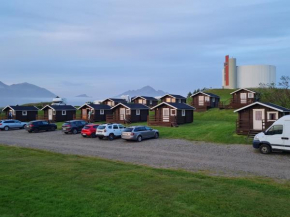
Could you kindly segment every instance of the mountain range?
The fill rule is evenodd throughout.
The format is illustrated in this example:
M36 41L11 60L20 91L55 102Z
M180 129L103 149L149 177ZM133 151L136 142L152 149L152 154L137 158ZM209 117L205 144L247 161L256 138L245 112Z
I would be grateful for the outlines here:
M8 85L0 81L0 97L4 97L6 98L11 97L15 97L20 98L18 97L37 98L52 98L56 96L55 94L51 92L44 88L39 87L35 85L27 83L23 83Z
M150 97L162 96L166 94L167 94L167 93L161 90L156 90L150 86L146 86L140 89L134 90L130 90L123 93L115 97L121 97L123 95L129 95L130 97L137 96L152 96Z

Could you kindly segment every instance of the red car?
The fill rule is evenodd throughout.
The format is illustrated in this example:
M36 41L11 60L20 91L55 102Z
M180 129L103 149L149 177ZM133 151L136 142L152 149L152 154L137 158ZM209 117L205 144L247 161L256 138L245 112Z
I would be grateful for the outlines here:
M89 124L87 125L82 129L81 134L84 137L90 137L95 138L96 136L96 130L99 125L93 124Z

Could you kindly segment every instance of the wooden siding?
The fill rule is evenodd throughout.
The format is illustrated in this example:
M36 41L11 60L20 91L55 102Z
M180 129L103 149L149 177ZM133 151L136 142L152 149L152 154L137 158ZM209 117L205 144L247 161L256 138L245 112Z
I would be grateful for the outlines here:
M27 122L36 120L37 118L38 111L27 111L27 115L25 116L22 115L22 111L15 111L15 115L12 116L12 119L18 120L22 122ZM6 110L5 113L5 118L8 118L9 110Z
M152 100L152 104L150 104L150 100L146 100L140 97L135 98L132 102L135 104L142 104L147 106L151 108L152 107L156 106L158 104L158 100ZM142 102L139 101L142 100Z
M74 118L74 119L87 121L90 122L105 122L106 120L106 115L108 115L112 114L112 111L110 110L104 110L104 114L103 115L99 112L102 110L98 109L96 110L86 105L81 108L83 109L80 109L80 114L76 115ZM90 110L92 113L90 118L89 120L88 113Z
M44 112L44 120L46 120L54 122L62 122L72 120L76 117L76 111L70 110L66 110L66 115L62 115L62 110L54 112L56 113L54 114L53 112L52 116L52 120L49 120L48 111L51 108L47 108L43 110ZM42 119L40 116L39 119Z
M129 109L121 105L113 109L112 110L112 114L110 115L106 115L106 122L109 123L113 123L111 122L118 123L128 123L126 122L132 123L141 122L145 122L147 121L147 117L149 114L149 108L147 109L140 109L140 115L136 115L136 110L138 109ZM120 110L121 108L125 108L125 115L122 115L121 117ZM126 114L127 110L130 110L130 114Z
M162 98L161 97L161 102L177 103L186 103L186 99L180 99L181 102L178 101L180 100L170 96L167 96Z
M200 112L205 111L211 108L217 108L219 105L219 98L211 97L201 93L198 94L192 97L192 101L191 105L196 108L195 112ZM203 101L205 103L202 105L200 105L199 101L199 97L203 97ZM206 102L205 99L207 97L209 97L209 101Z

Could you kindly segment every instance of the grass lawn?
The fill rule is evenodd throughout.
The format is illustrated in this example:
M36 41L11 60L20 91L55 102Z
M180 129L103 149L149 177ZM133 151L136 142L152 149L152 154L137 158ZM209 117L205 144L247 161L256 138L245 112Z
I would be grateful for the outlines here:
M226 216L244 216L283 217L290 216L289 200L290 196L290 182L278 183L270 180L255 178L229 178L213 177L201 174L170 170L151 168L85 157L58 154L35 150L21 148L0 146L0 210L1 216L9 217L16 216L99 216L124 216L128 217L145 216L205 216L209 217Z

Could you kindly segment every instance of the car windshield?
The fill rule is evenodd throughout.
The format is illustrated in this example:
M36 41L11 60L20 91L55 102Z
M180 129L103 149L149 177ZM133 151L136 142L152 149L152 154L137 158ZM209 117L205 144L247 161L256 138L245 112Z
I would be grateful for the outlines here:
M123 131L126 132L132 132L133 130L133 128L127 128Z
M86 126L82 129L90 129L90 126Z
M106 128L106 126L99 126L97 129L101 130Z
M70 122L66 122L62 125L70 125Z

